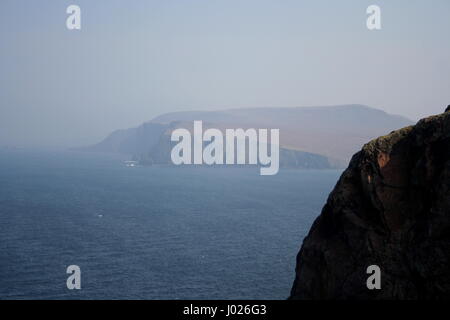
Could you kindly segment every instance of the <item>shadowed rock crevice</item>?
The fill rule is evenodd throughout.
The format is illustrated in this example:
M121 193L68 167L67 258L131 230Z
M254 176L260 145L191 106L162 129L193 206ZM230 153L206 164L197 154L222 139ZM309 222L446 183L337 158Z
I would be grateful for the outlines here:
M409 126L373 140L366 144L361 151L355 154L330 195L320 215L314 223L297 257L296 276L291 292L290 299L450 299L450 111L418 121L415 126ZM381 268L381 290L369 290L365 284L369 276L366 272L367 267L374 264Z

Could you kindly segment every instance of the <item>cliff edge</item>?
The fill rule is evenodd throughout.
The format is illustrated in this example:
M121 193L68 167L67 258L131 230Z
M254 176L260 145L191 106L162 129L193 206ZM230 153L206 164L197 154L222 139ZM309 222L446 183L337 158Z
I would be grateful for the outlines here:
M450 105L444 113L420 120L417 124L395 131L371 141L352 157L348 168L344 171L305 240L297 257L296 275L289 299L450 299ZM369 265L378 265L381 272L381 289L368 289L366 282L369 276L366 272Z

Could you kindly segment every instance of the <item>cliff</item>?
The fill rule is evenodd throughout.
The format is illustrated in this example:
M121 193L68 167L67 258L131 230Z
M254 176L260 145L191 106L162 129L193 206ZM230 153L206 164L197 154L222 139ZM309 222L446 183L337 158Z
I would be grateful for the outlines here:
M136 128L115 131L102 141L92 146L80 149L86 151L107 152L127 154L144 164L161 163L170 163L170 131L179 127L189 128L195 120L202 120L205 127L217 128L223 131L227 128L275 128L280 129L280 166L285 167L310 168L316 169L337 167L344 168L347 164L352 154L366 141L386 132L412 124L408 119L362 105L343 105L339 106L280 108L261 108L231 109L219 111L188 111L163 114Z
M407 127L371 141L353 156L348 168L344 171L306 238L297 257L296 275L289 299L450 299L450 112L448 107L445 113L420 120L416 125ZM381 273L381 289L369 290L365 284L369 275L365 272L369 265L379 265Z

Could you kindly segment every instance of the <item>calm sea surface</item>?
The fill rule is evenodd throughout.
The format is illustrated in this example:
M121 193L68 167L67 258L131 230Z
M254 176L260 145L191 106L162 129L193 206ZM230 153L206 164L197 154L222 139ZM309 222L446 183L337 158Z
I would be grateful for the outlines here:
M122 157L66 151L0 150L0 299L284 299L288 296L294 276L295 258L303 239L341 173L337 170L281 170L277 176L260 176L258 168L152 167L125 167ZM68 290L66 286L66 267L73 264L81 266L81 290Z

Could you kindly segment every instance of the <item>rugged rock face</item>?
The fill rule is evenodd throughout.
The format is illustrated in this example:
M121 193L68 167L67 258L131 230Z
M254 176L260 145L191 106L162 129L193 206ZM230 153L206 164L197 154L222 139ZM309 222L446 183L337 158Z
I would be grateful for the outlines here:
M320 215L314 223L297 257L296 277L291 292L290 299L450 299L450 111L421 120L415 125L401 129L367 143L360 152L355 154L330 195ZM374 264L381 268L381 289L369 290L365 284L369 276L366 272L367 267Z

